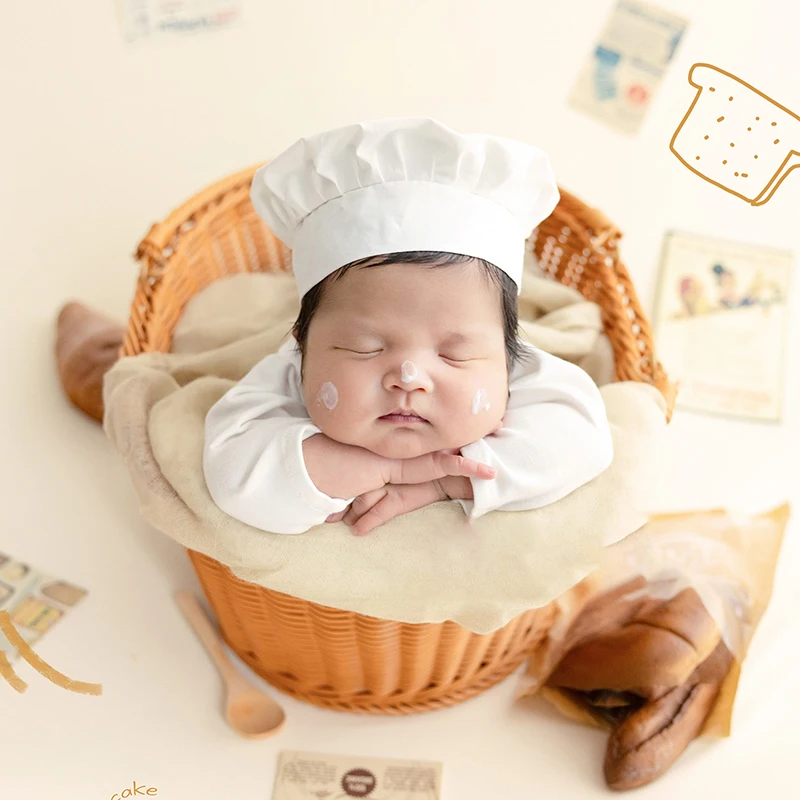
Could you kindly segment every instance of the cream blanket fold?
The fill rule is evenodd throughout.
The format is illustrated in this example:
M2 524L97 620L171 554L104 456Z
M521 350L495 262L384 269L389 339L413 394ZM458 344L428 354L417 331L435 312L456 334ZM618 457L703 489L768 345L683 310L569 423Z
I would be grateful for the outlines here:
M604 547L628 535L647 521L642 499L658 459L659 439L665 427L665 402L654 387L636 383L607 383L613 374L613 355L602 330L599 308L575 291L542 277L529 257L520 303L521 335L539 347L583 366L600 385L612 429L615 452L613 463L606 472L558 502L531 511L491 512L468 526L460 505L444 501L391 520L366 537L354 537L344 523L327 523L295 536L263 532L229 517L214 504L205 486L202 465L205 414L218 398L256 363L286 340L299 309L294 279L288 274L244 274L218 281L196 296L186 308L176 330L171 354L151 353L122 359L106 374L104 429L129 469L145 519L179 543L228 565L237 577L306 600L375 617L413 623L454 621L477 633L491 633L525 610L545 605L595 569ZM264 487L265 502L269 502L269 486Z

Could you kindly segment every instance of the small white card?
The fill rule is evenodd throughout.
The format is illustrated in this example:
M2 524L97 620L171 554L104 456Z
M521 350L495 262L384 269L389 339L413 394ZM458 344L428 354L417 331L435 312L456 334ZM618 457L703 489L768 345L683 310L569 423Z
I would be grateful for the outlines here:
M348 800L352 798L368 798L372 800L440 800L442 764L437 762L416 761L309 753L294 751L285 751L280 753L272 800Z
M654 319L656 353L672 381L679 383L677 407L764 421L780 421L786 364L785 359L788 314L787 301L793 256L791 252L671 231L665 238Z
M117 0L118 10L123 36L126 41L132 42L157 36L192 33L202 30L210 30L226 27L238 19L240 15L241 0Z
M568 101L570 106L586 113L617 131L627 134L637 134L650 104L688 24L688 19L638 0L619 0L597 42L593 51L584 64Z

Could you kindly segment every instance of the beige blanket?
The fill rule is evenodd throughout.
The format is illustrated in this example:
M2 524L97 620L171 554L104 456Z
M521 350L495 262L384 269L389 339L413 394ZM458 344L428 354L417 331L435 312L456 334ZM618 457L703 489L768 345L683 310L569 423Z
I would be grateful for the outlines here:
M642 501L658 456L658 440L665 427L665 403L655 388L635 383L614 383L601 387L613 433L615 457L607 471L557 503L532 511L491 512L468 526L459 504L440 502L389 521L367 537L354 537L343 523L326 523L297 536L265 533L227 516L212 501L204 483L202 461L205 415L212 404L265 354L275 351L287 337L300 305L291 275L237 275L217 282L196 296L187 307L174 334L173 352L145 354L120 360L106 376L104 429L129 468L145 519L181 544L226 563L239 578L306 600L371 616L414 623L452 620L480 634L494 631L525 610L545 605L596 568L603 548L639 528L646 520ZM600 385L613 375L613 355L601 327L599 309L574 291L541 276L530 258L519 306L523 336L541 348L583 365Z

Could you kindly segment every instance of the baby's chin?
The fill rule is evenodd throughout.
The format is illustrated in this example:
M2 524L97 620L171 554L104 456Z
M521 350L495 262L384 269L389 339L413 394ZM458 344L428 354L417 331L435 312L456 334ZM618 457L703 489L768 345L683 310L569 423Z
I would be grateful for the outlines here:
M471 441L468 435L452 440L452 436L443 437L432 432L403 429L396 429L387 435L375 438L365 437L364 441L356 444L386 458L395 459L406 459L413 458L442 450L459 448Z
M342 430L331 430L329 426L323 427L324 423L318 427L330 438L351 445L361 447L389 459L406 459L413 458L441 450L456 449L476 440L475 431L469 431L459 438L458 432L448 431L446 437L429 425L410 428L399 427L377 432L373 430L351 430L346 433Z
M386 458L393 459L404 459L413 458L445 448L434 445L423 437L401 434L400 436L394 435L385 439L360 445Z

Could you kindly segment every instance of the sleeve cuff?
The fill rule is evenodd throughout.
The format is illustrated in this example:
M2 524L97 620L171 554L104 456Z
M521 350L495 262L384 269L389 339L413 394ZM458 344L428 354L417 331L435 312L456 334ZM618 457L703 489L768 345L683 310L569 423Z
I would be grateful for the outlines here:
M501 483L503 479L499 465L491 448L487 446L483 438L461 448L461 455L496 468L496 475L493 479L470 478L473 495L473 499L457 499L470 521L477 519L485 514L501 505Z
M283 442L284 454L284 462L287 466L290 481L297 491L314 511L327 515L344 510L355 498L344 499L331 497L319 490L312 481L306 467L303 456L302 441L322 431L311 423L305 423L298 431L294 431L292 437L286 437Z

